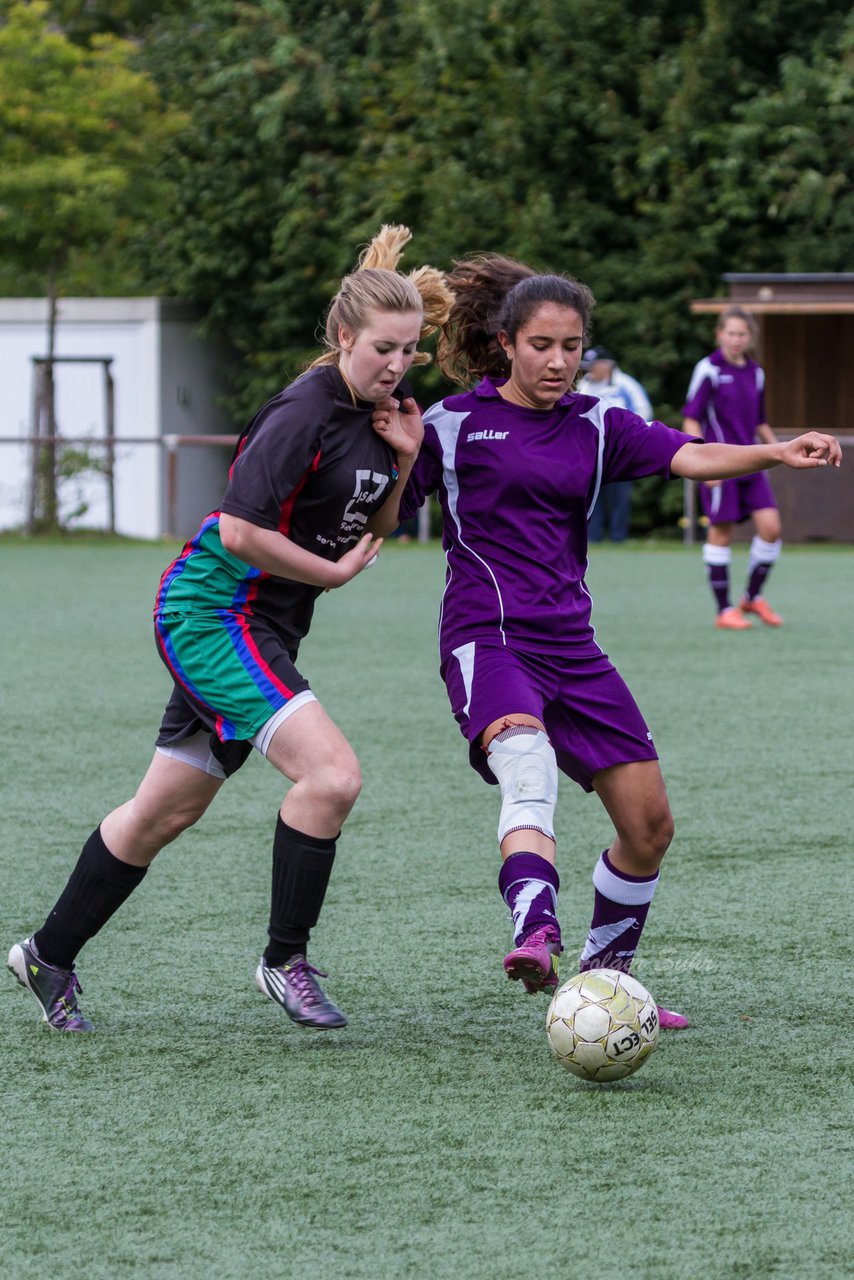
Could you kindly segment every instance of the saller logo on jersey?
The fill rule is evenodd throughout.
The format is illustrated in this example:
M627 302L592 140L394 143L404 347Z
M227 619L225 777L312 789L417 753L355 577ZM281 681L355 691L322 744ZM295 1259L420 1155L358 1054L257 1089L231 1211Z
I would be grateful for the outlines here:
M467 442L483 440L503 440L509 435L509 431L503 431L484 430L469 433L467 437Z

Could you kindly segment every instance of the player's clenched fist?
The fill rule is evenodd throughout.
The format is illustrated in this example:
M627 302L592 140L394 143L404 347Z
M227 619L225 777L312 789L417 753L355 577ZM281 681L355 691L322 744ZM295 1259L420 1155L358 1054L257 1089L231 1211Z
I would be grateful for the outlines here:
M414 399L407 398L401 403L391 397L378 403L372 415L373 429L396 451L399 460L414 458L418 453L424 434L424 425Z
M842 450L839 441L833 436L811 431L783 444L779 460L791 468L806 468L830 465L837 467L841 466Z

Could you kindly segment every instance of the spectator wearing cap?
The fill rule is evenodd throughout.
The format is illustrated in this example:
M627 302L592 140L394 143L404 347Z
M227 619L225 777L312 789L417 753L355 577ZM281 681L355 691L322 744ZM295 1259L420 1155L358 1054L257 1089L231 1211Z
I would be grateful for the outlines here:
M652 406L644 389L639 382L620 369L614 355L602 346L591 348L584 352L581 363L583 374L577 389L579 393L593 396L606 402L606 407L619 407L627 409L648 421L653 418ZM629 535L632 482L626 481L606 485L601 490L589 521L588 539L590 543L603 541L606 525L612 542L623 542Z

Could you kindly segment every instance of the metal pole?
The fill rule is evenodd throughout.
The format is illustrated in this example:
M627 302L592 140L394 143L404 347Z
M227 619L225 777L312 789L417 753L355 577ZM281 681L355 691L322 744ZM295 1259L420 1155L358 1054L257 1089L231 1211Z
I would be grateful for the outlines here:
M56 334L58 310L55 267L51 265L48 275L48 349L45 372L44 398L46 417L46 436L54 441L59 434L56 419L56 393L55 376ZM58 447L52 442L40 451L39 466L41 482L41 494L42 508L40 517L43 527L55 532L59 525L59 501L57 477Z
M695 483L691 480L686 478L683 482L683 517L682 521L683 531L683 545L693 545L695 540L696 514L696 490Z
M114 382L111 372L111 360L104 359L103 364L105 378L106 452L105 467L107 483L108 517L108 528L111 535L116 533L115 470L115 407Z
M178 538L176 530L177 520L177 470L179 437L175 435L166 435L161 439L166 450L166 536L170 538Z
M30 484L28 497L27 528L30 535L36 533L36 520L38 508L40 437L42 433L42 420L44 408L44 367L40 362L34 362L32 422L31 429Z

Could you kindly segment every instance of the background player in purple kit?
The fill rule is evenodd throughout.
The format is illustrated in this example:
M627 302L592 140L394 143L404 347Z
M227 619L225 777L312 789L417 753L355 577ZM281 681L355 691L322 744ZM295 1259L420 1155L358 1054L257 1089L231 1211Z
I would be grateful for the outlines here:
M841 452L835 439L812 432L786 445L705 444L669 427L572 391L594 300L585 285L558 275L540 275L510 258L483 256L457 264L448 281L457 298L440 341L439 360L448 378L474 389L446 398L426 412L424 441L399 509L404 517L437 491L443 514L447 572L439 629L441 671L474 768L501 791L499 888L513 916L514 942L503 967L531 993L555 989L561 934L556 912L559 883L553 822L559 770L598 795L615 826L614 840L595 863L593 916L580 967L630 967L673 832L673 822L651 734L627 687L597 642L590 620L591 601L585 582L588 517L602 484L657 473L703 479L744 475L783 462L795 468L838 464ZM394 496L378 518L378 532L386 532L398 513ZM391 400L376 411L375 418L396 426L401 416ZM662 1025L685 1026L686 1018L661 1009Z
M37 999L47 1023L56 1030L74 1032L93 1029L77 1005L76 955L140 883L156 853L202 816L223 784L256 747L292 784L280 809L274 836L269 942L256 970L257 987L299 1024L319 1028L342 1027L348 1020L326 995L304 953L324 899L340 830L360 791L359 761L295 665L300 642L309 629L316 599L325 590L342 586L370 564L382 542L371 533L371 519L409 475L423 428L413 400L409 405L418 428L414 437L405 416L392 423L372 423L374 406L395 391L403 398L409 393L401 378L416 360L418 338L447 316L451 299L441 274L428 267L404 276L394 269L410 236L406 228L385 226L341 285L327 312L325 354L259 411L239 438L222 506L208 517L162 578L155 609L156 644L174 682L153 760L134 798L110 813L88 839L67 885L41 929L10 950L8 968Z
M701 505L710 525L702 553L717 606L716 626L722 629L749 629L752 624L746 614L755 614L767 625L778 627L783 621L762 596L763 587L781 551L781 521L768 476L760 474L723 480L707 480L699 486ZM749 354L757 339L753 318L740 307L728 307L721 313L716 328L717 350L695 365L683 413L685 431L709 441L751 445L757 437L770 445L777 440L766 419L764 399L764 371ZM736 525L751 517L756 531L751 543L747 585L738 608L731 605L729 575L732 539Z

